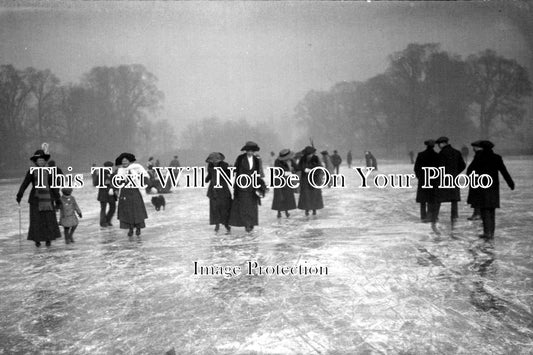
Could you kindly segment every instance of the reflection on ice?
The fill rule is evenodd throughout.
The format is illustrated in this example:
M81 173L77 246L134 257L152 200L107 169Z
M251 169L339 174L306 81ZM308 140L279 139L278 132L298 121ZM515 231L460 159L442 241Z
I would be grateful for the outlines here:
M99 354L163 354L171 349L178 353L218 354L355 353L419 354L424 353L530 353L533 348L533 241L530 237L533 188L529 169L520 160L510 161L509 166L521 193L502 190L502 209L497 212L496 238L492 243L478 240L479 222L465 220L471 212L466 204L459 205L461 219L452 231L446 207L441 211L440 236L432 232L430 225L418 222L413 190L357 189L354 175L346 171L347 189L324 189L325 210L319 210L317 218L306 218L301 211L293 211L290 218L276 219L276 212L269 209L272 194L268 195L260 208L259 225L250 235L241 228L233 228L231 235L215 233L208 224L208 201L203 190L180 189L166 196L166 211L155 212L146 197L149 219L141 237L129 239L123 229L98 227L98 205L95 192L90 186L75 193L84 215L76 232L76 243L69 246L58 240L49 248L36 248L24 239L19 249L18 211L7 202L0 207L0 218L6 233L0 237L0 315L0 353ZM219 275L193 275L194 263L244 266L249 259L263 265L292 265L303 263L327 265L329 274L320 276L245 276L226 278ZM384 165L380 168L384 174L410 172L410 165ZM0 185L0 194L8 200L15 184ZM27 228L27 206L23 206L22 225Z

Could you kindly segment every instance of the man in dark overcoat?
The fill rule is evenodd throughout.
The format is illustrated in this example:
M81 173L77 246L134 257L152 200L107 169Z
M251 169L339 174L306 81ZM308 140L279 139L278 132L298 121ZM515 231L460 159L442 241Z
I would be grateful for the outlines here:
M469 201L475 209L479 207L483 224L483 233L480 237L486 239L491 239L494 237L495 225L495 209L500 207L499 180L499 173L501 173L510 189L514 190L515 186L514 182L507 170L500 155L494 153L492 149L494 145L491 141L480 141L479 145L482 149L474 158L467 171L474 172L479 175L486 174L492 178L492 183L490 187L486 188L481 187L473 189L469 197Z
M472 205L471 198L472 200L472 194L476 195L476 190L475 192L471 186L467 197L467 203L471 205L473 208L473 214L469 217L466 219L471 221L476 220L480 220L481 218L480 208L474 208ZM474 160L476 155L480 154L483 150L480 144L483 141L479 140L471 143L473 151L474 151ZM471 163L467 169L467 175L468 175L472 172L471 165Z
M332 165L333 163L334 170L336 174L339 174L339 168L342 162L342 159L338 153L337 150L334 150L333 154L330 158Z
M431 188L422 188L425 184L424 177L425 175L423 167L438 167L439 163L439 156L434 150L435 140L431 139L425 141L426 149L423 151L418 153L414 165L414 172L418 182L416 198L416 202L420 203L420 219L425 223L432 221L431 214L435 208L434 204L436 203L435 195L436 195L436 183L432 181L432 185L435 185Z
M439 157L440 162L439 166L444 167L445 174L450 174L454 178L462 172L466 168L466 164L461 154L461 152L451 146L448 138L443 136L437 139L436 142L440 148ZM455 223L458 217L458 201L460 201L460 187L453 187L449 188L437 188L437 201L434 218L437 219L440 208L440 204L443 202L451 202L451 217L452 225Z

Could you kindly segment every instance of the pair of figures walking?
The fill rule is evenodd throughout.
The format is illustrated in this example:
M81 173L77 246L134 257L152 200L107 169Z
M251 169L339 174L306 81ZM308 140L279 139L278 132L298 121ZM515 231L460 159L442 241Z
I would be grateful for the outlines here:
M305 211L307 217L310 211L315 215L317 210L324 208L321 189L313 187L309 182L309 175L313 168L321 166L319 158L315 155L316 149L308 145L302 152L301 157L297 164L294 160L294 154L288 149L283 149L276 160L274 166L283 169L285 178L286 177L297 172L301 172L300 185L300 194L297 206L294 195L295 189L287 185L281 188L274 189L274 195L271 209L277 211L277 218L282 218L282 211L285 211L286 218L290 216L289 211L297 208ZM318 173L311 177L316 185L320 184L322 174Z
M443 167L446 174L451 174L455 179L466 167L462 153L451 146L447 137L441 137L436 140L425 140L426 150L418 154L414 168L415 174L419 181L417 191L416 200L420 205L420 217L423 222L431 222L434 226L438 219L441 202L451 202L451 216L452 228L458 218L458 203L461 199L459 187L445 188L439 188L434 181L431 188L425 189L421 187L425 185L423 167L432 167L436 168ZM486 174L490 176L493 182L491 186L487 188L480 187L470 188L467 201L476 210L480 211L483 224L483 233L480 237L486 239L494 238L495 222L495 209L500 207L499 188L499 172L503 176L510 188L514 190L514 183L503 162L501 157L493 152L494 143L487 141L476 141L471 144L477 152L472 162L467 169L467 174L474 172L479 175ZM441 151L437 154L433 149L436 143Z

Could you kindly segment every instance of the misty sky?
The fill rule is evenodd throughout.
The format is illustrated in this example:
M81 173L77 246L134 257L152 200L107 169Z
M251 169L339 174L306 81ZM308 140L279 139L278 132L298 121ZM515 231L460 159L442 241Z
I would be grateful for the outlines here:
M446 50L465 56L490 48L527 66L531 59L531 52L523 36L512 22L501 14L495 4L444 2L419 3L263 2L199 2L143 3L69 2L39 8L20 4L0 9L0 64L11 64L20 69L30 66L40 69L50 68L63 82L76 82L94 66L140 63L159 78L159 87L165 94L164 110L159 117L189 121L209 116L217 116L224 119L245 117L250 120L260 121L292 114L296 104L310 89L327 90L338 81L365 80L385 70L389 53L404 49L408 43L438 42Z

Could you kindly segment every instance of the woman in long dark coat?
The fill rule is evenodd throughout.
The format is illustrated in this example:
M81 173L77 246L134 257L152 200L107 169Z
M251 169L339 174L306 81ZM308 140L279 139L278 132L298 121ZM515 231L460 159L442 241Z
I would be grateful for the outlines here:
M499 180L499 173L501 173L511 190L514 190L515 185L513 180L507 170L500 155L494 153L492 149L495 145L489 141L481 141L479 145L482 149L474 158L467 170L468 175L473 172L479 175L483 174L487 174L491 177L493 181L491 186L487 188L473 188L470 192L468 202L475 208L480 209L483 226L483 234L478 237L485 239L491 239L494 237L495 225L495 209L500 207Z
M51 184L51 174L44 172L44 188L37 188L37 170L32 173L28 170L17 194L16 200L19 204L27 187L32 183L32 188L28 199L30 214L30 222L27 240L33 240L38 248L44 240L47 246L51 246L51 241L61 237L55 211L61 204L60 197L58 189L50 188ZM38 167L44 167L51 156L42 150L37 150L30 159Z
M278 211L277 218L281 218L281 211L285 211L287 219L290 215L288 211L291 210L296 209L296 203L294 195L294 189L285 185L284 187L280 188L275 188L274 193L272 205L272 210ZM274 161L274 166L283 169L285 178L289 175L293 174L295 170L295 166L293 160L292 161L293 153L288 149L283 149L279 154L278 158Z
M234 198L231 209L230 216L230 220L229 224L233 226L244 226L246 231L249 232L253 230L254 226L258 225L258 206L260 203L259 191L251 185L245 188L234 184ZM260 160L253 153L260 150L259 146L253 142L248 142L240 149L245 152L237 157L235 164L235 174L236 179L241 175L247 175L252 176L255 172L259 177L261 172Z
M316 149L310 146L308 146L302 151L303 155L298 164L298 170L301 171L300 188L300 194L298 204L298 209L305 210L305 215L308 216L311 209L316 216L316 210L324 208L323 204L322 193L321 189L313 187L309 182L308 177L312 169L316 167L321 166L319 158L315 155ZM321 173L315 172L313 181L315 185L320 186L322 185L321 181Z
M128 236L133 236L133 228L135 228L135 233L138 237L141 233L141 229L145 227L145 219L148 218L146 210L142 196L138 188L134 187L122 187L119 192L118 210L117 215L120 222L120 229L128 229ZM117 175L122 176L127 182L127 176L132 175L136 177L141 176L144 178L148 178L148 174L144 168L139 164L134 162L136 161L134 154L129 153L123 153L116 159L115 164L121 166L117 171Z
M225 158L223 154L218 152L215 152L210 154L206 160L208 164L207 169L207 175L204 182L209 182L207 193L207 197L209 198L209 215L210 225L215 225L215 232L219 232L220 224L224 225L228 234L230 233L231 229L229 225L229 220L232 200L230 189L227 183L224 179L219 177L222 172L218 173L215 169L216 166L221 169L228 177L230 176L229 165L224 160ZM215 187L218 183L220 187Z

